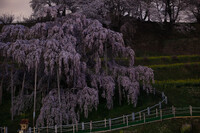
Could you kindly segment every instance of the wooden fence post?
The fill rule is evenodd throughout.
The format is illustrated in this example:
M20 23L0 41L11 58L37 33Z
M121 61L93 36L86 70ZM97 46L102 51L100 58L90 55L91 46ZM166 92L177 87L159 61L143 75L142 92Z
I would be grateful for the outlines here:
M75 133L75 128L73 123L73 133Z
M112 126L111 119L109 119L109 127L111 131Z
M47 133L49 132L48 129L48 124L47 127Z
M126 121L128 127L128 116L126 116Z
M175 108L176 107L172 106L172 112L175 118Z
M190 111L190 115L192 116L192 106L190 105L189 107Z
M57 133L57 125L55 125L55 133Z
M158 109L156 107L156 117L158 117Z
M145 112L143 115L144 119L144 123L146 123L145 114Z
M90 121L90 131L92 131L92 121Z
M164 100L165 96L164 92L162 92L162 93L162 97Z
M35 127L33 127L33 132L35 133Z
M78 122L76 120L76 132L78 132Z
M139 116L140 120L142 119L141 116L141 112L139 112Z
M133 111L132 116L132 121L136 120L135 119L135 115Z
M123 114L123 124L125 124L125 116Z
M159 109L163 108L162 107L162 105L160 101L159 103Z
M31 127L29 127L28 132L31 133Z
M150 114L150 108L148 106L147 110L149 116Z
M82 130L84 130L84 122L82 122Z
M162 110L160 110L160 118L162 122Z
M166 95L165 98L165 104L168 104L168 99Z
M105 128L107 125L106 120L107 122L106 118L104 119L105 123Z

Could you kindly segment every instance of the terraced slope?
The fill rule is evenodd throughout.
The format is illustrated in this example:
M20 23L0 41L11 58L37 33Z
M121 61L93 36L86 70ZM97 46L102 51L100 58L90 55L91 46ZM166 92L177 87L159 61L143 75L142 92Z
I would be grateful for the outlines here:
M182 55L174 57L175 56L165 56L142 58L143 57L137 58L136 59L136 64L138 64L145 65L150 67L154 70L156 82L155 83L155 88L157 88L157 90L165 92L165 93L168 97L168 102L169 100L168 106L175 105L173 106L180 107L185 107L190 105L195 106L200 106L200 57L199 55L195 55L181 56ZM173 120L169 120L162 122L154 123L126 129L122 130L114 131L115 133L119 132L150 133L158 132L175 133L180 132L180 130L183 124L187 123L192 124L193 128L193 132L197 133L200 132L200 119L195 118L197 119L190 119L182 120L184 119ZM124 64L126 61L124 58L122 61Z

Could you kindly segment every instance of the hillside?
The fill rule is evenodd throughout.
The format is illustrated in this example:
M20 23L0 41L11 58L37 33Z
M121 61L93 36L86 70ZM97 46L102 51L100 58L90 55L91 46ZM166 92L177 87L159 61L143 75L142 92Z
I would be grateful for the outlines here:
M166 25L161 24L153 22L141 22L126 20L126 18L122 24L123 25L124 24L126 28L124 29L126 30L121 30L124 36L125 42L134 49L137 57L153 56L174 55L185 55L196 54L200 54L200 25L198 24L177 24L172 28L170 28Z
M136 65L142 65L150 67L154 70L155 78L156 82L154 86L157 90L162 91L168 96L169 102L167 106L170 107L173 105L177 107L187 106L191 105L200 107L200 39L200 26L197 24L190 24L196 29L192 31L185 34L180 33L175 30L165 30L165 28L156 23L145 22L137 23L137 25L134 21L133 27L136 26L136 32L133 36L131 33L124 35L126 43L133 48L136 54L136 59L135 61ZM134 109L133 105L128 105L127 101L123 101L121 106L119 106L118 101L118 96L114 100L114 108L110 110L106 109L104 105L105 101L101 101L98 107L98 111L93 110L89 115L89 119L85 119L82 113L81 121L91 121L102 120L105 118L112 118L138 111L155 104L160 100L160 97L156 97L153 95L147 95L144 91L139 95L138 107ZM20 128L18 124L22 118L28 118L30 121L30 127L32 124L32 108L19 116L15 117L14 121L10 120L11 116L10 115L10 95L9 93L4 93L3 98L3 103L0 107L0 125L8 126L10 132L14 132ZM156 131L161 132L178 132L183 123L191 123L194 125L198 125L200 120L198 119L191 120L183 120L167 121L163 123L155 123L149 125L136 127L125 130L126 131L131 131L139 133L146 132L152 132ZM127 59L121 59L117 59L121 64L128 65ZM194 131L199 131L196 127L196 126ZM37 106L40 107L40 103L38 102ZM0 64L3 60L1 57ZM130 42L130 38L125 37L132 37ZM39 112L37 109L37 116ZM120 130L115 132L121 132ZM153 126L154 128L150 128Z

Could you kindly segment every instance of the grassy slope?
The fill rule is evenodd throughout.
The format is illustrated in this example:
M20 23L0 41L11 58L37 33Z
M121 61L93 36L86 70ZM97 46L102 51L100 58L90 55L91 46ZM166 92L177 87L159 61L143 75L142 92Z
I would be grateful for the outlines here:
M187 123L188 124L192 124L192 132L190 133L200 133L200 118L196 118L194 119L179 119L165 120L167 121L153 123L139 126L135 127L131 127L131 128L118 131L113 131L113 133L180 133L181 126Z
M194 65L190 63L190 64L185 66L185 63L178 65L171 64L167 65L164 63L162 63L166 65L163 65L157 60L159 62L155 62L155 58L159 58L157 57L150 57L148 62L154 61L154 64L152 68L155 70L155 74L156 82L155 86L158 90L162 91L166 92L165 93L168 97L169 102L169 106L173 105L178 106L187 106L191 105L196 106L200 106L200 102L199 104L200 98L200 84L199 71L197 74L196 70L199 70L199 66L198 64L196 69L193 69L197 66L192 66ZM89 118L87 119L83 118L83 116L81 116L81 121L100 120L104 119L105 118L111 118L120 116L124 114L127 114L138 111L154 104L158 102L160 98L157 98L152 95L147 96L145 93L142 93L140 97L139 96L138 107L133 109L133 105L129 105L124 101L122 106L120 106L119 107L117 98L115 98L114 109L110 110L107 110L105 106L105 102L100 104L97 111L93 111L89 114ZM15 123L19 123L20 119L23 118L29 118L31 122L32 116L32 111L26 112L26 114L22 114L20 117L16 117L13 123L10 120L10 115L9 111L10 105L10 100L9 95L6 95L6 98L4 97L6 100L2 106L0 106L1 109L0 114L1 118L0 123L2 125L9 125L9 129L12 131L16 131L19 127L20 126ZM184 69L187 70L187 73L183 72ZM188 75L192 78L193 79L188 79ZM191 55L191 60L194 61L192 56ZM197 63L200 61L195 59ZM186 59L181 59L184 61ZM184 58L188 58L190 57L186 57ZM175 63L177 62L172 62Z
M192 105L193 106L200 106L200 74L199 57L198 55L196 56L177 56L175 61L172 56L152 57L148 57L148 62L149 63L145 62L146 58L136 58L136 61L140 62L154 69L155 76L156 82L154 86L159 90L165 92L165 93L168 97L168 102L169 100L168 106L175 105L173 106L179 107ZM122 132L127 133L125 132L142 133L156 133L154 132L163 133L179 133L180 129L183 124L188 123L193 125L193 130L192 132L196 133L200 132L200 119L186 120L180 119L178 120L169 120L162 122L154 123L140 126L136 127L132 127L127 129L122 130L114 131L114 133Z
M190 35L180 35L174 32L170 33L166 33L160 32L160 27L156 24L150 24L146 23L146 24L139 25L138 32L135 36L135 43L131 46L135 51L138 58L136 58L136 65L143 65L147 66L158 65L153 67L155 74L155 79L160 81L157 81L155 87L159 90L164 91L168 97L169 101L169 106L173 105L178 106L187 106L189 105L200 106L200 86L200 81L197 79L200 79L200 70L199 64L192 65L182 64L175 68L172 64L181 63L200 62L200 56L197 54L200 54L200 46L199 42L200 25L194 25L198 30L194 32ZM124 102L123 106L118 106L116 102L113 110L108 111L103 103L99 105L98 111L94 111L89 114L89 118L85 119L81 116L81 120L87 121L92 120L98 120L106 118L114 117L129 113L143 109L152 104L156 103L158 99L152 96L146 96L142 94L139 98L138 104L138 108L134 109L132 105L128 105ZM23 118L29 118L32 122L32 111L30 110L20 116L15 118L14 122L10 121L10 99L8 94L4 98L4 104L0 106L0 127L5 125L9 126L9 131L12 132L16 131L19 127L18 122ZM127 129L128 131L132 131L140 133L159 132L179 132L181 124L188 121L182 120L173 121L167 121L163 123L157 123L144 126L140 126L136 128ZM127 64L127 60L123 60L122 63ZM169 67L160 67L161 65L165 65ZM182 55L180 56L173 56L175 55ZM149 57L150 55L155 57ZM189 81L188 79L194 79ZM198 55L191 55L196 54Z

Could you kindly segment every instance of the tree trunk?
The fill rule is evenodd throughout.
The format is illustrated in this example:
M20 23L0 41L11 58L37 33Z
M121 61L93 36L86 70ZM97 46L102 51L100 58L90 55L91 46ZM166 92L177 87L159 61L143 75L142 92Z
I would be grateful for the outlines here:
M3 82L4 78L2 78L0 88L0 106L2 104L3 94Z
M38 70L37 66L38 68L37 63L35 63L35 79L34 83L35 81L34 88L34 104L33 117L33 127L35 127L35 119L36 105L36 99L37 93L36 95L37 83L37 68Z
M121 89L120 81L118 81L118 85L119 93L119 105L121 105L122 98Z
M60 110L61 108L61 95L60 92L61 94L60 89L60 79L59 70L57 70L57 80L58 92L59 106ZM62 114L60 111L60 128L61 126L60 131L62 133L62 125L61 127L62 123Z
M13 67L11 70L11 120L13 120L13 92L14 88L13 75Z
M23 80L22 84L21 95L20 93L21 97L22 97L24 93L24 89L25 79L26 73L24 72Z
M106 42L105 47L104 60L105 63L106 75L108 75L108 71L107 62L108 62L107 55L107 44Z

